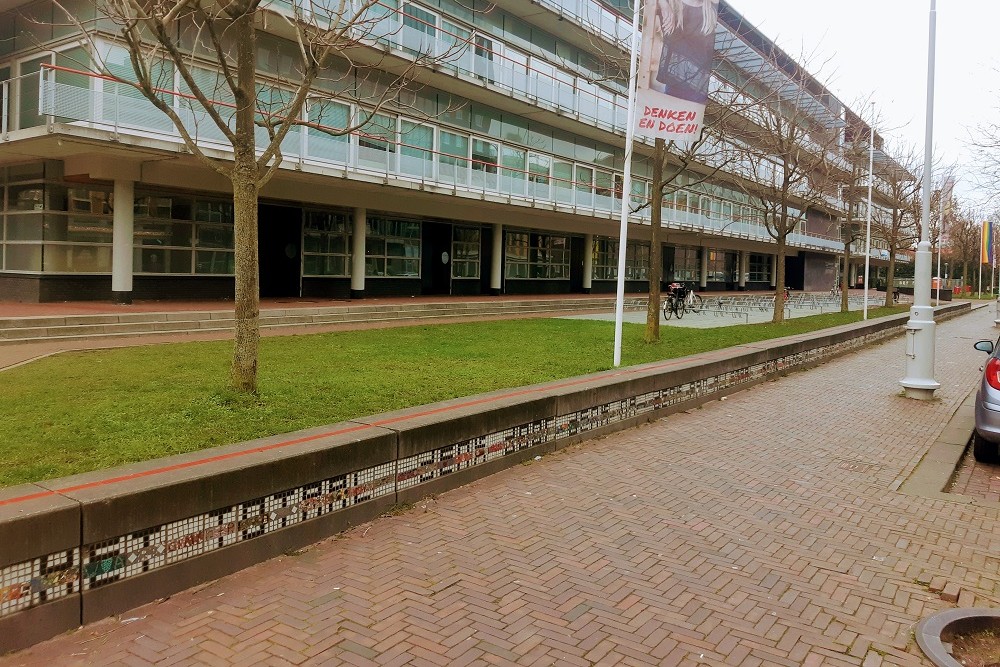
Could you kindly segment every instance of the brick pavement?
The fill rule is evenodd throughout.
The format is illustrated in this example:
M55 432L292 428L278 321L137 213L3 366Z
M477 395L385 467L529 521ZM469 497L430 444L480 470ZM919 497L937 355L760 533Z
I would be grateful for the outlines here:
M953 480L949 487L947 492L960 494L995 503L1000 502L1000 465L979 463L974 458L970 449L963 458L956 470Z
M561 665L859 665L866 667L925 664L911 636L915 622L950 605L933 592L948 583L963 589L959 604L997 605L1000 549L996 509L904 495L891 490L909 472L974 385L982 358L970 350L973 340L993 336L991 311L984 309L939 325L936 374L942 386L932 403L902 399L897 381L903 374L903 341L895 340L642 427L577 446L456 490L307 549L56 639L0 661L0 666L89 664Z

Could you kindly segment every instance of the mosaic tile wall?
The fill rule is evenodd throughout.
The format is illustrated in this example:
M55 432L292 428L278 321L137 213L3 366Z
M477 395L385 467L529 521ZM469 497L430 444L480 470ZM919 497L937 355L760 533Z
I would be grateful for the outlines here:
M166 524L145 529L77 549L41 557L0 569L0 618L80 591L93 589L213 551L405 489L548 442L556 441L658 410L707 396L868 345L899 333L897 328L871 333L830 346L815 348L730 372L553 417L541 419L356 472L322 480Z
M79 581L81 574L79 549L68 550L37 558L0 569L0 617L8 615L51 601L65 597L79 591Z

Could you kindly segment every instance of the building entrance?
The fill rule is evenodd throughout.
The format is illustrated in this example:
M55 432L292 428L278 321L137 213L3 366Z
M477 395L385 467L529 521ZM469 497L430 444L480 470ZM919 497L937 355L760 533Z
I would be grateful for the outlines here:
M425 221L422 224L422 256L421 279L421 294L428 295L446 295L451 294L452 226L444 223Z
M258 243L260 274L260 296L265 297L300 297L302 219L302 208L265 204L260 204L258 211Z

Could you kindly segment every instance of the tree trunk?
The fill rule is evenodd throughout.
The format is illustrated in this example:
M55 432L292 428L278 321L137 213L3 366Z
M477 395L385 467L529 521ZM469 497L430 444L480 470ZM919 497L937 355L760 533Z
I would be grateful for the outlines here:
M785 235L779 234L776 240L776 275L775 302L772 323L780 323L784 321L784 314L785 296L784 298L786 273L784 260L787 240Z
M258 187L259 181L255 150L254 121L256 93L256 48L252 13L245 13L234 20L237 34L237 78L235 123L234 160L232 175L234 210L235 280L235 338L231 374L231 385L236 391L254 393L257 389L259 334Z
M895 247L890 246L889 253L889 261L886 278L886 294L884 304L887 308L888 307L894 304L892 296L894 291L893 282L894 284L895 262Z
M852 237L850 223L848 223L847 232L844 241L843 268L842 274L840 278L841 298L841 312L848 312L849 308L848 291L849 287L848 282L848 276L850 260L850 249Z
M259 272L258 249L258 194L255 177L237 166L233 178L233 185L235 248L235 339L231 371L231 385L236 391L248 393L257 392L257 380L259 339Z
M649 278L649 293L646 326L644 337L645 343L658 343L660 339L660 314L662 267L662 254L661 241L662 219L663 164L665 153L665 141L661 138L656 138L654 146L652 184L651 191L651 240Z

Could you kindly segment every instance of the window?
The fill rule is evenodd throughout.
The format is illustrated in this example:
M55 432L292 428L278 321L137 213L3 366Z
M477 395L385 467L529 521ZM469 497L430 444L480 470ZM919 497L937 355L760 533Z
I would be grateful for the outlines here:
M504 168L501 173L502 190L514 194L525 194L526 163L527 157L525 151L505 146L502 149L502 164Z
M511 279L569 279L569 241L567 237L525 232L509 232L507 236L506 259L506 278Z
M366 240L365 261L366 277L420 277L420 247L421 231L419 222L378 217L368 217L366 223Z
M551 160L548 156L530 152L528 162L528 179L530 184L530 190L529 194L533 197L549 198L549 184Z
M580 165L576 165L575 172L576 201L577 205L586 206L594 206L593 188L594 170Z
M596 173L595 184L595 189L597 200L597 207L607 209L611 209L612 195L614 184L614 179L611 172L598 170Z
M438 20L437 15L410 3L403 3L402 8L403 25L402 38L404 49L412 53L424 55L434 55Z
M472 173L473 185L491 189L496 189L498 185L497 178L498 169L497 165L499 157L499 146L495 143L478 139L472 139Z
M348 134L334 135L316 127L307 127L308 156L343 163L348 161L349 138ZM313 100L308 108L309 123L333 130L343 130L350 127L351 109L349 105L327 100Z
M201 274L232 275L235 271L233 208L232 202L211 200L194 200L184 197L174 197L155 194L138 194L134 204L135 215L134 232L133 270L137 273L166 274Z
M452 257L452 278L480 278L480 263L481 232L480 228L461 227L455 226L453 230Z
M574 186L573 182L574 164L557 159L552 161L552 176L556 201L563 203L573 203Z
M347 214L334 212L308 211L305 217L303 247L303 276L328 276L345 277L350 275L351 222Z
M771 279L771 266L770 255L750 254L749 259L749 280L753 282L769 282Z
M700 282L700 270L699 253L697 248L683 247L677 247L674 251L674 255L673 280L681 282Z
M373 114L368 123L363 126L360 132L358 140L358 165L384 170L390 167L390 160L389 155L395 152L395 118L381 114Z
M434 127L416 123L403 119L400 124L400 171L405 174L427 178L433 178L434 170L433 154L434 142Z
M443 130L439 132L440 151L440 178L443 182L466 184L468 180L468 158L470 147L470 140L468 136Z
M494 83L494 59L499 56L499 44L495 43L491 38L481 35L477 35L475 39L475 50L474 69L476 74L480 80L490 84Z
M600 238L595 240L594 249L593 278L597 280L617 280L619 241ZM640 242L628 241L626 247L625 279L630 280L647 280L650 262L650 245Z
M710 282L734 282L736 259L736 253L710 249L708 252L708 276L707 280Z

